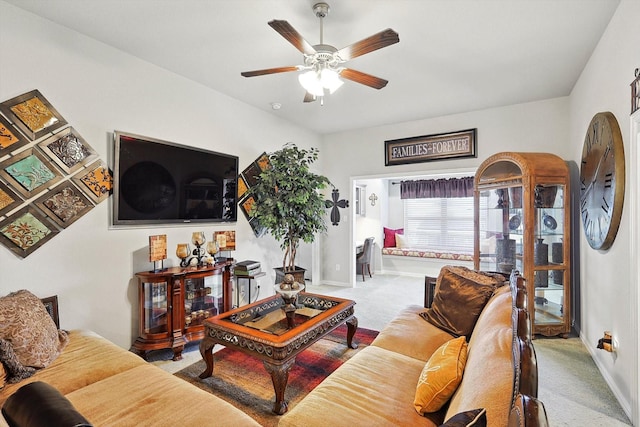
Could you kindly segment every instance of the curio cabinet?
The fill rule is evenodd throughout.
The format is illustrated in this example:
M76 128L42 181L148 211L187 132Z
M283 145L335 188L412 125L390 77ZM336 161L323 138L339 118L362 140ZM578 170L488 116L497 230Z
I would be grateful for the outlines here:
M509 273L515 268L525 278L533 333L549 336L559 335L567 337L571 329L571 223L570 172L565 161L554 154L503 152L489 157L478 168L475 178L475 226L474 263L476 269Z

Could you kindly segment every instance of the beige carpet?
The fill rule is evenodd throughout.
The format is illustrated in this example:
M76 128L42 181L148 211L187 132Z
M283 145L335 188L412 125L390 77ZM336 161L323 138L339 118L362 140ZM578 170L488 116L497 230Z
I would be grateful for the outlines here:
M576 426L584 427L597 426L617 427L631 425L627 416L599 372L589 353L578 336L567 339L557 338L538 338L533 341L538 359L539 381L539 398L544 402L551 427ZM364 283L359 277L355 288L344 288L332 286L309 286L308 291L356 300L355 313L359 320L359 326L379 331L405 306L411 304L422 305L424 300L424 278L374 274L373 279L367 278ZM197 344L192 344L187 347L184 360L180 362L169 361L171 353L155 352L150 358L153 363L170 372L174 373L200 359Z

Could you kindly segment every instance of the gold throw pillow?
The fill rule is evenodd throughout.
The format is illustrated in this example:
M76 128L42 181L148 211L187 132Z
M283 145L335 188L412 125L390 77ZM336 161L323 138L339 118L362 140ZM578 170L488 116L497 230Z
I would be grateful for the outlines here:
M451 397L461 382L467 358L467 344L465 336L461 336L445 343L439 348L434 353L427 362L421 373L416 389L414 402L414 406L418 413L422 414L434 412L438 411Z

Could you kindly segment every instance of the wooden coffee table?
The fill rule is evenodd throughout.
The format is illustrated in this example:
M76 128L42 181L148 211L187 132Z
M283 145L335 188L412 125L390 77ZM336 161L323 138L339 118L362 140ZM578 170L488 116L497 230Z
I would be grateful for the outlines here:
M284 396L290 370L298 354L344 323L347 323L347 347L355 349L358 345L352 341L357 328L357 319L354 315L355 301L303 292L298 295L297 308L291 320L287 321L284 310L284 302L281 296L276 295L204 320L205 336L200 345L200 351L206 364L206 370L198 377L205 378L212 376L214 366L213 347L218 344L241 351L262 360L264 367L271 377L275 393L275 401L273 412L280 415L285 413L288 409Z

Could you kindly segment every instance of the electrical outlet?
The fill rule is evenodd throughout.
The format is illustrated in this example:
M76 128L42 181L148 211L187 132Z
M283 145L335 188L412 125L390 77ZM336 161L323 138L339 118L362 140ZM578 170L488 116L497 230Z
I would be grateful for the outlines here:
M340 264L336 264L336 271L340 271Z

